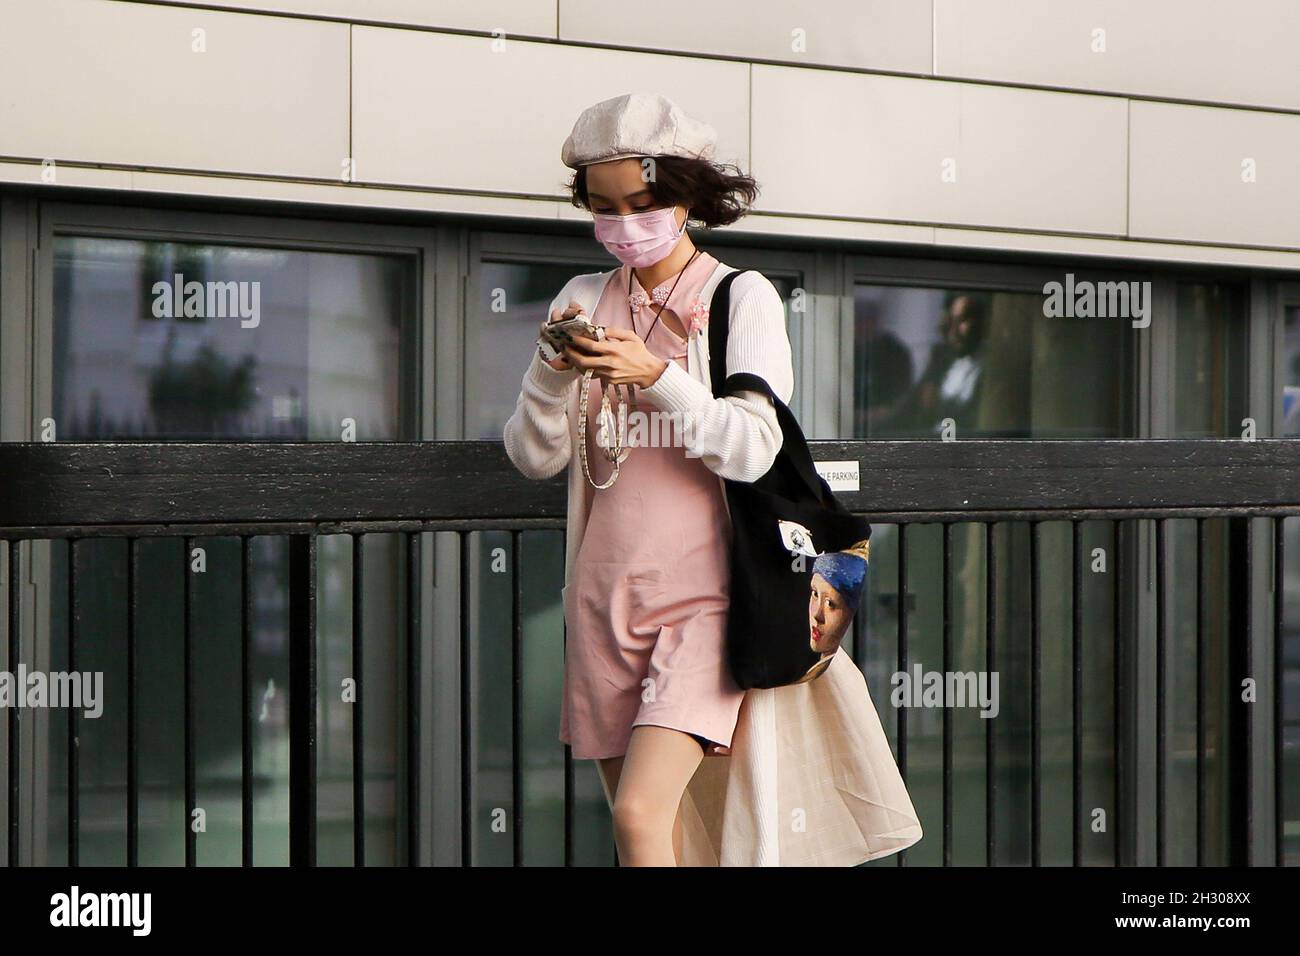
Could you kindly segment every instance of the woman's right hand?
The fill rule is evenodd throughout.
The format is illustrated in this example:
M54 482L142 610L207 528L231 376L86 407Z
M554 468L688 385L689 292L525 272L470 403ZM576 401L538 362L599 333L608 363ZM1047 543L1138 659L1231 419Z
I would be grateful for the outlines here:
M540 329L544 332L548 324L575 317L583 312L581 305L571 299L568 307L562 311L557 309L552 311L549 319L541 324ZM555 358L550 360L542 359L553 368L559 371L571 370L573 367L562 353Z

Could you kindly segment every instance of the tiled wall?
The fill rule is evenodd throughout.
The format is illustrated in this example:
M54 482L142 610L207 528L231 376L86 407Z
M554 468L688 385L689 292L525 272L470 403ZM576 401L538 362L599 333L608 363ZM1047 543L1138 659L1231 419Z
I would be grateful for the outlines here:
M106 163L298 177L335 177L348 148L349 26L339 23L226 13L202 13L175 7L88 0L6 0L0 13L0 155L83 163Z
M578 111L594 101L628 91L660 91L718 128L720 158L752 170L763 186L760 211L795 217L1251 247L1300 250L1300 3L1290 0L840 0L818 2L661 0L652 7L608 0L221 0L248 12L118 0L5 0L0 18L0 160L105 164L339 184L346 159L355 161L355 181L425 195L442 189L511 197L557 197L567 173L558 150Z

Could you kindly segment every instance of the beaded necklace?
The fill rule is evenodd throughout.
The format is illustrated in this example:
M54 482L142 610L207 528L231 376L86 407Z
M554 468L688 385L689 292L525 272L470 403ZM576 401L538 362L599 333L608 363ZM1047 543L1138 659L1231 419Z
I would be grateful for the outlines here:
M589 483L599 491L609 487L617 480L621 463L626 459L630 451L626 445L628 408L636 409L635 386L629 383L627 387L628 400L623 400L619 386L606 385L602 390L601 407L596 418L602 433L607 437L613 434L614 440L602 447L603 454L612 464L611 474L603 484L597 484L591 476L587 456L587 439L588 397L593 370L587 370L582 377L579 416L579 447L582 469ZM700 252L697 248L689 260L678 273L668 294L642 340L647 343L650 333L666 308L678 283ZM629 268L628 290L629 318L635 335L635 316L633 306L632 279L634 270ZM611 387L618 402L617 417L611 406L609 395ZM597 334L603 340L603 330Z

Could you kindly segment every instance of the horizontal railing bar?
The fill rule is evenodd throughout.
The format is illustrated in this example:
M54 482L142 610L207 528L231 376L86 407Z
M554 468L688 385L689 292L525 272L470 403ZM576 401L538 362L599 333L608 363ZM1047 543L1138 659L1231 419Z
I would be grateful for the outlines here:
M1300 515L1300 504L1271 506L1230 506L1135 508L1113 507L1087 508L1012 508L1006 509L894 512L851 510L854 514L866 517L875 522L894 524L912 524L975 523L991 521L1024 521L1028 522L1088 520L1163 518L1214 518L1284 516Z
M17 541L72 538L226 537L303 534L330 535L414 532L564 530L566 521L562 514L549 517L513 517L345 521L253 522L222 522L167 524L60 525L0 527L0 541ZM996 521L1058 521L1163 518L1178 519L1300 516L1300 504L1269 506L1226 506L1138 508L1024 508L935 511L866 511L852 507L851 512L878 523L914 525Z
M109 525L81 526L77 525L0 527L0 540L22 540L75 537L125 537L132 538L196 536L201 537L226 537L299 534L332 535L443 531L538 530L561 530L566 526L564 517L428 519L407 519L334 522L222 522L167 524L141 524L117 523Z
M567 486L564 473L542 482L527 479L513 467L499 441L442 441L396 443L307 442L233 443L0 443L0 527L205 522L390 521L401 515L420 515L423 520L563 516ZM919 503L936 512L995 512L1006 509L1297 508L1293 474L1300 468L1300 443L1288 440L998 440L960 441L810 441L815 460L857 462L860 490L837 493L849 509L912 514Z

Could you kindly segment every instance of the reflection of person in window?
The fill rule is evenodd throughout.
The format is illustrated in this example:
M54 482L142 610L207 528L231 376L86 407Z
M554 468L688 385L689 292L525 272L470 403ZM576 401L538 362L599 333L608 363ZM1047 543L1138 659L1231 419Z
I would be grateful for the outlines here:
M951 418L959 423L972 420L968 413L976 407L984 363L980 350L987 331L987 308L981 297L965 293L948 295L942 319L943 340L933 347L927 366L915 390L915 411L918 427L927 431L938 432L945 418Z
M809 646L822 656L804 679L808 679L837 652L852 622L860 602L868 566L869 542L864 539L845 551L824 553L814 562L809 597Z
M858 397L856 404L855 436L860 437L879 437L906 407L910 394L914 371L911 352L898 336L880 326L877 302L865 301L859 303L855 311L855 393Z

